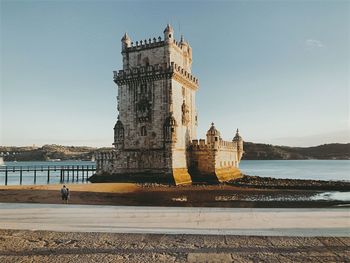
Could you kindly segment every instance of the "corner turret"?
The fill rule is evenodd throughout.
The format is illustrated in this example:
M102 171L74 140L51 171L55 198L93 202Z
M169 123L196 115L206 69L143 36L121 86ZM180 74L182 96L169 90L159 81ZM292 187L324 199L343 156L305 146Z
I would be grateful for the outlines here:
M243 140L239 133L239 131L237 128L235 136L233 139L233 140L234 145L236 145L239 161L242 157L243 153Z
M176 143L176 130L177 124L172 112L170 112L169 116L165 119L164 126L164 138L165 142L169 143Z
M167 24L167 26L164 31L164 41L168 43L172 42L174 39L174 31L171 25L169 24Z
M122 44L122 50L123 52L126 48L131 47L131 40L127 33L125 33L121 40Z
M118 116L118 119L114 127L114 141L113 146L114 144L115 148L120 149L124 148L124 127Z
M207 139L207 143L210 147L214 148L218 148L220 139L220 132L215 128L214 123L212 123L210 129L208 130L206 135Z

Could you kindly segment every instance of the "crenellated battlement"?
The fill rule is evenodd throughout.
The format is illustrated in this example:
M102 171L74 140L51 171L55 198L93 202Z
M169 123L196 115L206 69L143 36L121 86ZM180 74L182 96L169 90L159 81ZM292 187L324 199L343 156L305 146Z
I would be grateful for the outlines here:
M164 40L159 36L158 38L151 38L134 42L130 42L130 46L126 47L121 51L124 52L129 52L140 51L146 49L161 47L168 44L172 44L179 48L179 49L184 50L184 43L186 42L177 41L174 39L169 43Z
M154 37L152 40L151 38L134 42L131 42L129 47L127 47L121 52L128 52L139 51L143 49L153 48L158 47L164 46L166 43L160 36L157 38Z
M192 140L191 145L190 143L190 148L193 150L209 150L210 147L206 143L204 139L198 139L200 140L195 139L197 140Z
M185 81L190 82L191 86L197 88L199 84L199 80L180 66L173 62L171 62L170 65L167 63L159 64L144 66L140 66L129 69L114 71L114 80L118 85L123 84L136 78L139 79L143 77L149 77L154 78L158 76L160 78L165 76L162 74L167 74L167 77L171 77L175 74Z
M190 147L193 150L207 150L211 149L222 150L231 150L236 151L237 149L237 145L233 142L229 141L225 141L221 139L219 140L217 145L213 147L213 145L208 144L204 139L200 139L198 140L192 140Z
M236 149L236 144L230 141L228 141L220 140L219 143L219 148L226 149Z

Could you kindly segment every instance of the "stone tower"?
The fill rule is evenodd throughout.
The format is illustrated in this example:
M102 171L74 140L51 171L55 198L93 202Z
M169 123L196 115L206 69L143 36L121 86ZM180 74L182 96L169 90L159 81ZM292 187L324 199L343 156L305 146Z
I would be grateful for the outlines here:
M98 159L97 165L100 170L100 174L112 175L112 177L134 181L167 182L178 184L191 183L191 178L187 169L189 161L186 151L192 140L196 138L197 116L195 105L195 95L198 88L198 79L191 74L192 50L190 46L182 37L178 43L174 37L174 29L168 24L164 31L164 41L160 38L146 39L133 43L126 33L121 40L122 51L123 69L114 73L114 82L118 85L117 108L119 113L114 129L114 144L115 150Z
M118 86L117 107L118 112L114 129L114 149L110 151L98 152L96 156L97 171L89 180L93 182L119 181L126 182L153 182L171 184L184 184L193 182L220 182L232 180L243 176L238 168L243 152L243 141L238 131L232 141L223 141L213 122L208 131L206 140L202 139L196 140L197 116L195 104L195 98L198 87L198 79L191 74L192 58L192 49L182 36L179 42L175 40L173 27L166 25L163 40L161 37L133 42L126 32L121 40L123 69L114 72L114 81Z

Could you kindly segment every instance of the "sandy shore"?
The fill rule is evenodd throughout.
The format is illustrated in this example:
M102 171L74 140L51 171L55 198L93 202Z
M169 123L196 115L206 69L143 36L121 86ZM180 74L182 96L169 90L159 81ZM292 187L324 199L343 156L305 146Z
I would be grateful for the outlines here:
M349 262L350 238L342 237L261 237L251 236L179 235L129 234L91 233L73 233L41 231L28 231L0 230L0 262L113 262L287 262Z
M115 193L119 193L132 192L137 190L140 188L138 185L130 183L102 183L98 184L67 184L67 185L71 191L83 192L84 191L96 192ZM50 184L48 185L18 185L4 186L0 186L0 190L48 190L59 191L62 186L61 184Z
M314 200L313 197L322 191L312 190L262 189L228 185L194 185L174 187L166 186L145 186L129 183L100 183L98 184L68 184L71 194L70 203L75 204L118 205L149 206L163 206L232 207L252 207L265 208L279 207L283 208L320 207L328 207L347 206L350 202L340 201ZM5 186L0 186L0 202L46 203L53 204L61 203L59 191L62 185L53 185Z

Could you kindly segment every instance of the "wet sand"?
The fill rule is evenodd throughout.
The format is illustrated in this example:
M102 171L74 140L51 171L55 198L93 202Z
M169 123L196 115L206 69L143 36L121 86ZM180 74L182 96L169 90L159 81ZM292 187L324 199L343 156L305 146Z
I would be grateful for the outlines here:
M350 237L271 237L215 235L177 235L155 234L125 234L103 233L86 233L12 230L0 230L0 262L98 262L287 262L350 262Z
M312 198L323 191L311 190L262 189L228 185L193 185L185 186L143 185L128 183L99 183L97 184L67 184L71 192L69 203L74 204L117 205L146 206L165 206L200 207L237 207L278 208L337 207L349 206L349 202L344 201L316 200ZM0 202L37 203L57 204L62 203L59 191L62 185L8 186L0 186Z

